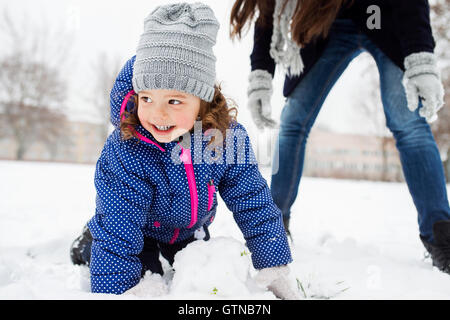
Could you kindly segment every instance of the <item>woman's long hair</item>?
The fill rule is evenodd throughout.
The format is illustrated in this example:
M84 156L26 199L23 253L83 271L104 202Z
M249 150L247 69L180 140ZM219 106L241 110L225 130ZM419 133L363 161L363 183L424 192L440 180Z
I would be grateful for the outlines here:
M291 21L292 38L297 44L303 47L312 40L317 37L326 37L333 22L342 6L347 2L352 3L354 0L298 0L297 7ZM272 21L272 17L274 9L275 0L236 0L231 11L230 22L230 38L241 37L245 27L249 25L255 16L256 12L260 12L256 24L265 25Z

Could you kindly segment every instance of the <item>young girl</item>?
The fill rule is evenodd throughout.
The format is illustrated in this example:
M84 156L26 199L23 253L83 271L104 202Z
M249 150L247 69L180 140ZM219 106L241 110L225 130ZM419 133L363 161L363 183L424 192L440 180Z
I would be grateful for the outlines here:
M172 265L176 253L195 239L209 239L208 227L214 220L217 203L217 190L231 211L245 238L255 268L260 269L257 280L262 282L280 298L297 298L287 279L287 265L292 260L279 209L274 204L266 182L258 171L249 139L243 126L236 122L219 88L215 86L215 58L212 50L219 26L211 9L202 3L189 4L183 3L157 7L146 19L144 32L141 37L136 56L129 60L119 74L111 93L111 119L115 129L106 142L96 168L95 183L97 192L96 213L72 248L72 261L77 264L90 264L91 292L121 294L136 285L145 271L163 273L159 257L160 252ZM202 134L206 129L215 129L214 140ZM227 142L221 147L221 134ZM201 125L201 131L196 124L197 119Z

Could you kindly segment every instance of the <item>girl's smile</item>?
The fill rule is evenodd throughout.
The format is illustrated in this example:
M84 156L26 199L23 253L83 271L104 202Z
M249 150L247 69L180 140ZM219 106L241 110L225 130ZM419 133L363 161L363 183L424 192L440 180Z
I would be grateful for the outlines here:
M172 132L175 127L177 126L169 125L170 126L160 125L152 124L153 128L157 134L162 135L166 135Z

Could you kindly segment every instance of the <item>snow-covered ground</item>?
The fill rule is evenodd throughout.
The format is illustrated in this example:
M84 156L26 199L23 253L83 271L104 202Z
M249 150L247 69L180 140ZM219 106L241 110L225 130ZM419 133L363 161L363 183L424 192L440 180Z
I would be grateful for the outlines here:
M72 266L69 257L69 246L93 213L95 204L94 166L64 164L0 161L1 193L0 212L0 299L276 299L272 294L257 287L251 277L255 274L242 236L225 204L220 199L217 217L211 228L212 239L208 242L198 241L190 245L176 256L174 273L165 262L166 275L162 276L148 274L131 294L119 296L91 294L89 290L89 272L86 267ZM310 299L450 299L450 276L433 268L429 259L423 259L424 249L419 239L416 212L405 184L307 178L303 178L298 198L292 209L291 229L294 241L292 245L294 261L291 265L292 277L297 279L300 296ZM264 167L261 171L269 182L271 172Z

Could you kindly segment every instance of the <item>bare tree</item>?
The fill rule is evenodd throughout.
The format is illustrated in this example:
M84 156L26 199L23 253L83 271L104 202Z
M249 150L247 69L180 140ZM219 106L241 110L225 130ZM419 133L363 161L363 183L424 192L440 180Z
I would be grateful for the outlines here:
M63 112L65 104L67 91L66 81L62 78L60 67L63 59L60 54L64 56L67 51L68 44L61 45L66 42L53 38L52 41L58 41L59 54L49 54L48 48L51 47L49 35L44 29L33 25L30 19L26 18L21 21L12 19L10 14L5 10L1 21L2 37L5 42L10 44L9 53L0 57L0 112L2 116L2 134L14 140L17 146L16 159L22 159L29 147L35 143L40 142L47 146L52 157L56 156L58 146L66 130L66 117ZM24 25L20 24L24 21Z
M438 112L438 119L432 126L433 132L441 153L443 160L447 181L450 181L450 29L448 26L448 22L450 18L450 0L435 0L431 2L431 19L433 28L434 36L436 40L436 48L435 52L438 57L439 64L441 67L441 75L445 91L445 95L444 99L445 103L444 107Z
M18 160L23 159L25 153L30 146L39 141L54 149L60 136L64 134L66 119L65 115L54 107L58 105L62 106L65 99L66 89L64 82L58 77L58 73L42 64L29 61L24 57L17 54L13 56L6 57L0 61L0 67L2 71L0 78L0 83L2 94L0 104L4 122L3 127L5 132L16 142L17 148L16 156Z
M114 82L120 70L121 64L121 59L116 55L109 55L103 51L93 63L92 69L95 73L93 90L89 99L95 107L99 117L100 123L100 130L101 138L104 142L109 134L110 122L110 92L114 84Z

